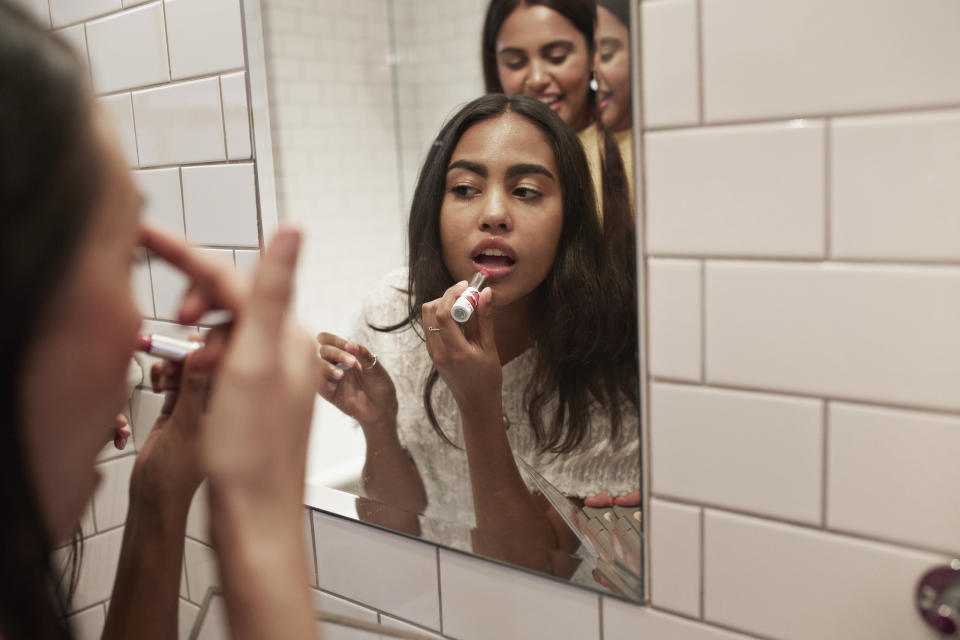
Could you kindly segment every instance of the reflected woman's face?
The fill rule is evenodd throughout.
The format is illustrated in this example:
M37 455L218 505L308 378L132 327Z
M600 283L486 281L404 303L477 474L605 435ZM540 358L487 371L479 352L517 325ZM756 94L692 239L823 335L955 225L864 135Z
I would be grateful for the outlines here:
M563 218L562 188L552 149L542 131L524 117L512 112L476 123L463 134L453 153L447 170L445 192L440 214L440 232L444 264L455 280L468 280L482 267L489 271L494 307L504 307L523 300L544 281L552 266L561 234Z
M496 52L498 75L506 95L526 94L545 103L577 132L590 123L589 84L592 61L587 40L568 19L550 8L540 5L522 5L513 11L503 23L496 39Z
M631 127L631 104L629 42L629 32L624 24L606 8L598 6L598 25L596 35L597 49L595 66L598 84L597 99L600 118L604 126L611 131L621 131Z

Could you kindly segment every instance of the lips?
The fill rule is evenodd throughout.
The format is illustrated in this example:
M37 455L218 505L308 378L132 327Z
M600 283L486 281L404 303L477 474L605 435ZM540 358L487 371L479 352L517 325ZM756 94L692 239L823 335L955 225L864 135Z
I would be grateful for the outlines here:
M611 102L613 94L611 90L610 92L605 92L599 97L598 108L601 110L605 109Z
M564 94L538 94L533 96L554 111L558 111L561 107L563 103Z
M507 276L514 270L517 260L515 251L506 241L496 238L490 238L482 241L475 246L471 253L471 260L476 270L485 269L489 274L491 281Z

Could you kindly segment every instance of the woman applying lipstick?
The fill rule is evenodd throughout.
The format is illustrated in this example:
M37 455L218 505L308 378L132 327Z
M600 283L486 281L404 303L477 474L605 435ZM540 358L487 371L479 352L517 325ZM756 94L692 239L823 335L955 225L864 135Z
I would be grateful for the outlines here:
M409 225L409 269L391 276L366 307L366 324L351 342L323 333L319 338L328 373L321 394L360 422L368 443L364 483L369 498L408 510L414 517L398 528L418 533L417 514L474 527L470 540L450 539L455 533L432 531L431 539L470 546L481 553L559 575L570 575L569 554L577 545L540 497L527 490L512 456L519 455L568 496L584 498L605 489L624 493L639 486L636 407L635 312L632 279L617 271L606 255L584 153L571 130L537 100L494 94L472 101L445 125L425 162L415 193ZM476 312L463 331L449 314L473 274L483 268L490 276Z

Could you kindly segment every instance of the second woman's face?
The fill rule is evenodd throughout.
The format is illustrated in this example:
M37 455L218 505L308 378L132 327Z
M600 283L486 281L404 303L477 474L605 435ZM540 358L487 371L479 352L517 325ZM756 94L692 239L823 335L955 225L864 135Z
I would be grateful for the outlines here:
M524 299L544 281L554 262L563 224L562 188L552 149L543 133L523 116L509 113L475 124L463 134L453 153L447 170L445 192L440 214L440 232L444 264L455 280L469 280L480 268L489 271L494 307L505 307Z
M598 84L597 99L598 109L603 125L612 131L620 131L630 128L632 120L631 111L630 64L629 49L629 32L624 24L611 12L601 5L598 10L596 69Z
M553 9L540 5L522 5L513 11L502 24L496 40L496 54L498 75L506 95L526 94L545 103L577 132L590 123L589 84L593 61L586 38L569 20Z

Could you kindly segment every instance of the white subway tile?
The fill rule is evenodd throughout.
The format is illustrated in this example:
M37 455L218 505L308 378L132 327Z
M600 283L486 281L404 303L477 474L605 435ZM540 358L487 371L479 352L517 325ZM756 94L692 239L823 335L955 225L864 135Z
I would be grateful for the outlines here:
M144 255L144 259L133 266L131 274L134 298L137 307L141 315L150 318L154 317L155 309L154 311L152 284L148 259Z
M136 138L131 100L129 92L112 96L99 98L98 101L110 122L116 141L129 167L136 167L138 163L138 158Z
M153 282L153 288L156 317L163 320L176 321L180 304L189 284L187 278L177 269L166 262L155 257L151 261L151 274Z
M106 93L168 81L170 80L162 6L159 2L109 16L86 24L87 41L94 88L99 93Z
M705 387L661 384L651 384L651 459L652 489L657 494L815 524L821 521L822 455L822 401L714 389Z
M926 569L945 562L945 558L818 531L707 510L706 514L704 595L706 620L781 640L898 640L927 637L927 629L915 611L914 592L916 582Z
M117 459L99 464L97 468L102 475L102 480L94 496L93 502L96 521L98 530L103 531L122 525L126 519L129 501L130 480L136 456L128 455Z
M434 633L383 614L381 618L380 622L383 627L395 630L419 634L427 638L439 640L443 640L443 636Z
M178 638L181 640L186 640L189 638L195 622L199 613L199 608L185 600L180 599L178 603Z
M872 407L835 403L830 406L829 420L827 524L832 528L960 553L960 505L950 497L948 488L960 486L960 466L956 462L956 454L960 449L960 417L893 410Z
M256 197L253 164L246 164L187 167L182 168L182 179L187 240L193 243L211 245L229 245L253 247L259 246L259 234L257 222Z
M142 447L161 412L164 401L164 396L145 389L139 389L134 391L131 401L132 413L131 427L134 439L139 447ZM145 371L145 375L149 377L149 372Z
M188 538L185 542L185 552L186 574L190 598L195 604L202 605L208 589L219 585L219 577L217 559L212 548Z
M959 259L960 255L960 160L960 110L937 113L839 119L832 123L832 247L834 256L843 258L902 259Z
M941 267L779 264L775 263L708 262L706 285L706 361L708 382L828 396L835 398L951 410L960 409L960 396L956 382L960 377L960 289L960 269Z
M152 0L122 0L123 6L125 8L127 8L141 4Z
M37 20L41 23L41 25L47 28L51 27L50 12L48 0L13 0L13 3L21 7Z
M230 640L231 636L227 616L225 601L222 595L216 595L211 597L209 605L206 609L202 618L198 619L199 631L198 629L197 640Z
M165 169L143 170L133 172L134 178L141 192L145 198L145 204L142 214L144 222L161 228L181 238L185 237L179 168L165 168Z
M242 274L253 275L259 265L260 259L260 254L259 250L235 250L235 261L238 271Z
M189 593L187 584L186 580L185 559L181 563L181 568L180 583L179 594L181 598L185 599L189 599Z
M825 164L825 139L823 122L817 121L796 122L648 133L645 137L648 231L647 247L650 254L805 257L821 257L824 251Z
M311 593L314 601L315 610L328 614L346 617L371 624L377 624L377 612L312 588ZM323 631L323 640L379 640L379 637L372 633L337 624L321 622L319 626Z
M201 75L244 67L243 38L239 0L165 0L165 8L170 50L170 66L174 79Z
M464 640L497 638L501 640L521 640L562 638L599 639L599 618L598 595L589 591L562 584L525 572L481 559L440 549L440 565L444 634Z
M175 84L132 93L141 166L149 166L225 160L224 138L218 78L210 78Z
M312 511L309 507L305 507L302 514L303 536L308 566L308 579L311 586L318 586L315 550L315 545L313 533Z
M701 262L690 260L652 259L648 259L648 283L649 343L650 347L649 358L650 373L655 376L692 381L700 381L702 377L702 350L701 329L702 313Z
M251 158L250 120L248 107L246 83L246 76L244 72L240 72L221 76L221 92L223 103L227 153L228 160L242 160Z
M440 621L436 550L433 546L315 511L313 516L319 587L432 629L439 629Z
M660 2L643 4L641 8L642 18L642 35L640 39L642 50L643 72L643 114L645 127L681 126L698 123L699 117L699 78L697 8L696 0L665 0Z
M89 57L87 51L86 36L85 29L83 24L78 24L73 26L58 30L57 33L72 46L78 56L89 65ZM46 6L46 1L42 3Z
M703 24L705 113L708 120L747 119L944 104L960 100L960 67L954 63L960 57L960 4L949 0L917 0L907 3L897 0L809 0L802 2L772 3L765 0L703 0Z
M209 497L206 481L199 488L193 498L188 514L186 526L186 535L199 541L212 546L212 541L209 530Z
M60 27L122 9L120 0L49 0L50 10L53 26Z
M647 540L650 547L650 591L652 605L696 617L700 615L701 563L701 508L672 503L657 499L651 499L649 505L649 536Z
M91 502L84 511L80 524L82 532L84 536L90 536L96 533L96 529L93 512L93 504Z
M747 636L719 629L648 608L609 598L603 598L603 636L605 640L748 640Z
M89 607L110 597L118 563L123 533L123 528L85 538L84 543L82 568L73 599L69 606L70 611L78 611ZM54 562L57 567L65 567L68 546L54 553Z
M99 604L90 608L70 616L68 619L76 640L100 640L105 624L105 613L103 604Z

